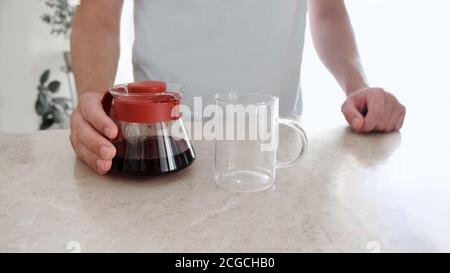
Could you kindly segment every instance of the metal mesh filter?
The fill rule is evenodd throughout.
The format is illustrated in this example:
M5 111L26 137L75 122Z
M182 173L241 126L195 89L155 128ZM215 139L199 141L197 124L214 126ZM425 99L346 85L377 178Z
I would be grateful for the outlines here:
M174 101L179 100L179 98L173 94L166 94L162 95L160 94L156 96L150 96L148 99L153 103L165 103Z

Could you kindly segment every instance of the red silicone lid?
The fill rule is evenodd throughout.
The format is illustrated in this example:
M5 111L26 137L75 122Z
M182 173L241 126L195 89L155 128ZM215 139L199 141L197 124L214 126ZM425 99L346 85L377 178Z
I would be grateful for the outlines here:
M129 93L162 93L167 91L167 83L160 81L140 81L142 82L137 82L128 84L127 87Z
M167 92L167 83L159 81L141 81L113 88L104 95L103 104L105 110L109 115L111 106L114 110L114 118L123 121L137 123L148 123L165 122L178 119L181 113L177 107L181 102L181 96L177 93Z

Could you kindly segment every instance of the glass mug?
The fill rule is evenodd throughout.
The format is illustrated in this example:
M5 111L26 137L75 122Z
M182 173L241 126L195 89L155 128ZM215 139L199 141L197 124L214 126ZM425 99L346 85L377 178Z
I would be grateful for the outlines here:
M306 134L297 122L293 120L279 118L279 98L275 96L260 94L228 92L214 95L216 105L215 122L215 159L214 174L216 185L222 189L235 192L255 192L265 190L274 186L276 172L276 168L294 166L302 159L307 149L308 141ZM297 133L302 145L291 161L277 161L277 155L279 132L279 125L284 125L294 129Z

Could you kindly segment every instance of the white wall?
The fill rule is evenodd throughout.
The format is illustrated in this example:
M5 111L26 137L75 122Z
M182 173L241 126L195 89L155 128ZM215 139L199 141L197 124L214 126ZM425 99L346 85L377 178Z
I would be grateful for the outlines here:
M118 68L116 79L116 83L127 83L133 81L132 51L132 48L134 40L134 24L133 9L134 7L133 0L125 0L124 3L122 16L121 21L121 55Z
M59 79L62 84L59 96L70 97L66 75L60 71L64 63L62 52L69 49L69 42L61 37L55 37L50 34L50 27L42 22L40 18L47 10L43 1L35 0L0 0L0 132L15 133L23 133L37 130L41 120L34 111L34 104L37 93L36 89L41 73L46 69L51 69L52 74L51 79ZM133 0L126 0L122 20L122 51L117 78L117 82L128 82L133 80L131 56L132 43L134 39L133 18Z
M393 92L407 107L407 118L405 124L406 128L413 123L422 125L423 129L427 128L432 131L450 130L449 126L443 121L450 103L450 88L448 84L450 60L450 37L448 28L450 24L450 1L442 0L346 0L346 2L357 38L367 76L372 85L384 87ZM320 62L314 51L309 32L305 48L302 78L305 106L305 122L311 127L322 127L345 122L340 113L340 105L345 97L339 87ZM434 112L430 113L425 104L433 106ZM417 137L423 137L424 133L418 132Z
M450 38L448 34L450 1L440 0L346 0L352 19L369 79L373 84L383 86L391 90L408 106L408 119L425 124L435 123L438 128L441 116L438 111L444 112L450 101L450 94L447 81L450 61ZM61 39L53 37L49 34L49 28L40 21L40 16L46 9L39 0L0 0L0 131L11 132L27 132L37 129L39 119L34 112L34 103L39 75L45 68L51 68L54 73L63 83L63 90L67 90L66 81L59 69L63 62L61 52L69 46ZM320 62L315 54L308 32L306 42L302 78L305 106L305 121L311 125L325 125L345 122L340 113L340 105L344 97L339 87ZM126 0L122 20L122 53L116 82L132 81L131 49L134 36L132 12L133 6L132 0ZM436 119L430 120L421 110L424 103L436 105Z
M46 10L44 3L36 0L0 0L0 131L12 133L26 132L36 130L39 125L39 118L34 111L34 104L36 97L40 74L46 69L52 69L52 79L58 79L62 82L61 95L69 96L66 79L60 68L64 63L62 52L69 48L68 42L61 38L57 38L50 35L50 28L41 21L40 17Z

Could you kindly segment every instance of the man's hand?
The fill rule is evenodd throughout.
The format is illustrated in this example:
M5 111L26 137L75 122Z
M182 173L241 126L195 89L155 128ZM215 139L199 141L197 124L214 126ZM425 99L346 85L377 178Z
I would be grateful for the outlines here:
M71 143L77 155L89 166L100 174L105 174L111 167L112 159L115 155L116 151L110 140L116 137L118 130L114 122L107 116L102 107L101 100L104 93L114 83L120 51L120 21L122 10L123 0L96 0L94 1L82 1L82 5L78 6L76 13L73 20L71 36L71 57L79 98L78 105L71 117Z
M338 81L342 88L347 93L348 98L342 107L342 111L351 127L358 133L366 133L376 131L389 133L398 130L402 127L405 116L405 107L399 103L397 99L392 95L379 88L367 88L367 80L361 62L349 16L345 6L345 0L308 0L311 31L314 44L317 52L322 61L328 69ZM352 91L360 89L355 92Z
M116 137L118 130L116 125L105 113L101 104L102 94L90 92L87 92L80 96L79 102L71 117L71 132L70 137L71 143L76 153L80 159L99 174L104 174L108 172L111 167L112 160L116 153L116 149L109 140Z
M396 98L396 97L380 88L364 88L349 95L347 99L342 106L342 112L353 130L359 133L380 132L388 133L400 130L403 124L406 112L405 108Z

